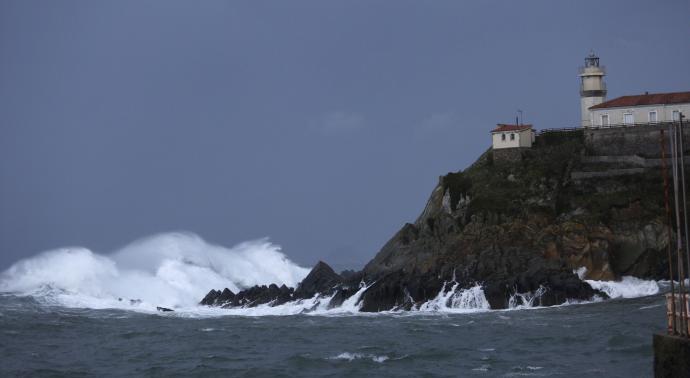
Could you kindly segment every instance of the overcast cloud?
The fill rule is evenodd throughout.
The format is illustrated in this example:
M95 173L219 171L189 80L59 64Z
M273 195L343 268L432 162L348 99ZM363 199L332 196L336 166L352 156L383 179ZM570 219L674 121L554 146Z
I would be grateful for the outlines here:
M592 48L607 67L609 96L690 90L689 1L301 1L60 1L0 0L0 268L41 251L67 245L80 245L105 253L141 237L170 230L190 230L215 243L230 245L267 235L298 263L308 266L323 258L337 268L360 268L404 223L415 220L440 175L467 167L490 145L489 131L496 123L514 121L517 109L525 111L525 121L541 128L578 126L579 108L577 68Z

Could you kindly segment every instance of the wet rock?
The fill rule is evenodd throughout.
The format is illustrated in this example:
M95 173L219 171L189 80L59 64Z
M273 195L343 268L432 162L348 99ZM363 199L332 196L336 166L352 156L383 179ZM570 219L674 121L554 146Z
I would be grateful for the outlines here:
M335 293L329 302L327 306L328 309L339 307L348 299L352 296L359 291L359 287L341 286L336 289Z
M337 286L343 283L343 278L332 270L333 269L325 263L320 260L312 269L305 279L300 283L295 291L295 296L298 298L310 298L317 294L332 293Z
M207 294L201 301L200 304L202 305L206 305L210 306L215 304L217 299L221 294L221 292L217 290L211 289Z
M230 302L234 299L235 295L232 291L227 288L225 288L220 294L217 298L215 302L217 304L222 304Z
M587 154L581 134L572 134L538 136L534 148L524 152L520 161L494 160L491 149L467 169L442 176L418 218L412 223L405 224L360 272L347 271L339 275L323 262L319 262L295 290L274 286L258 286L241 291L224 306L251 306L264 303L280 304L286 301L310 298L317 294L333 295L328 307L338 307L358 291L362 282L369 286L360 299L361 311L378 311L412 308L435 298L446 283L452 282L459 288L481 286L492 309L506 308L516 293L541 293L535 305L558 305L569 299L588 300L605 294L593 289L572 272L576 269L586 267L586 279L611 280L630 275L651 279L667 278L668 271L665 251L674 234L664 224L663 194L659 172L655 168L636 175L571 180L572 170L591 171L607 168L598 166L588 166L583 156ZM212 290L202 302L216 304L221 293Z

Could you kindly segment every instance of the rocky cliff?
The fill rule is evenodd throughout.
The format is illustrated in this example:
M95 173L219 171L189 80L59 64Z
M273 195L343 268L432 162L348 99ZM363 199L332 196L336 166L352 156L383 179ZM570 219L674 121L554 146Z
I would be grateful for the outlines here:
M659 168L629 169L621 159L606 164L606 159L589 159L581 132L540 135L534 148L520 152L519 158L499 159L490 149L466 170L450 173L440 178L421 214L414 223L405 224L361 271L344 278L319 264L305 281L324 283L333 290L297 288L295 293L282 291L284 299L300 291L309 295L322 291L337 292L341 301L355 292L359 281L369 285L360 298L362 312L413 308L434 298L452 282L456 287L465 288L481 285L492 309L506 308L515 293L540 293L540 305L556 305L570 299L589 299L598 293L572 271L586 267L585 279L614 280L624 275L658 279L667 276L666 250L670 236L665 225L662 179Z

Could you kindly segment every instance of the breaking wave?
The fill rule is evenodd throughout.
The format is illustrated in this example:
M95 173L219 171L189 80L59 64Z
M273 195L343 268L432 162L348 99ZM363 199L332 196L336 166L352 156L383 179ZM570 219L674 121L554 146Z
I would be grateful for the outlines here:
M509 298L508 305L508 309L521 309L537 307L541 305L540 301L539 301L542 296L547 290L544 286L540 286L538 289L533 292L521 293L516 292Z
M281 252L280 247L264 239L241 243L231 248L209 244L197 235L189 233L165 233L139 240L111 254L103 255L81 247L62 248L45 252L18 262L0 274L0 291L33 296L52 303L69 307L98 308L122 308L148 311L160 306L179 308L196 306L199 300L212 288L229 288L234 291L255 285L275 283L295 287L310 271L293 263Z
M485 311L490 309L489 303L485 296L483 289L479 284L469 288L460 288L459 284L453 281L451 288L447 290L447 283L445 283L435 298L428 301L419 306L419 311L428 312L448 312L463 313Z
M660 290L659 282L651 280L645 280L630 276L623 276L620 281L607 281L589 280L585 279L587 272L587 267L581 267L573 271L579 278L588 284L594 289L600 290L608 295L611 299L620 298L634 298L658 294Z
M651 280L644 280L630 276L625 276L619 281L605 281L585 280L592 288L597 289L607 294L611 298L634 298L658 294L660 290L659 284L655 281Z
M351 361L359 359L367 359L378 363L382 363L390 359L387 355L375 355L371 354L353 353L345 352L335 356L327 358L330 360L343 360L351 362Z
M362 283L358 291L336 308L329 304L335 295L318 295L273 306L269 303L255 307L227 308L200 306L199 302L209 290L228 288L234 292L256 285L267 285L272 283L294 287L309 273L309 269L298 266L287 258L278 246L265 239L245 242L230 248L214 245L191 233L165 233L139 240L111 254L99 254L82 247L62 248L45 252L18 262L0 274L0 291L21 295L29 295L45 303L69 307L99 309L114 308L154 313L158 306L176 309L173 316L220 316L227 315L250 316L310 314L315 315L348 315L358 313L362 304L361 298L369 286ZM470 313L490 311L490 305L480 284L463 288L454 278L444 284L435 297L422 304L415 303L409 313ZM660 290L658 283L624 276L621 281L604 281L584 280L591 286L606 293L612 298L631 298L657 294ZM539 307L541 297L549 288L541 287L533 292L523 293L515 292L509 299L507 311ZM583 268L575 271L582 279L587 273ZM408 295L407 304L416 302ZM385 313L400 313L399 308ZM583 303L570 301L566 304Z

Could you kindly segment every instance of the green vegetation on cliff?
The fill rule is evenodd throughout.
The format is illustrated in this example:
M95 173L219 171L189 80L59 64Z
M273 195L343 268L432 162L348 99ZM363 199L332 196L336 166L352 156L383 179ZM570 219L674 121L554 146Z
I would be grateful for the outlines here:
M489 150L467 169L441 177L421 215L414 223L405 225L365 267L363 274L377 283L366 294L364 303L376 303L378 307L365 307L374 310L412 301L422 301L437 293L443 281L453 280L466 287L481 282L493 309L503 307L512 293L534 291L543 287L548 289L543 304L561 303L567 298L585 298L592 295L591 289L572 273L576 269L585 268L588 279L616 279L625 275L653 278L666 277L665 253L669 237L664 221L663 188L660 169L632 167L624 162L604 163L587 156L583 132L540 134L533 148L519 152L518 158ZM596 173L592 175L573 175L574 172Z
M639 204L645 218L659 216L663 207L662 179L659 170L649 170L642 174L620 176L575 182L569 177L573 171L588 170L607 170L607 164L583 164L581 158L586 153L581 132L539 135L534 148L522 152L521 162L503 161L493 158L493 151L489 150L474 164L466 170L448 174L442 178L443 189L449 193L451 209L455 209L462 198L471 198L467 208L467 215L490 213L509 217L522 216L541 212L555 217L571 213L571 219L578 219L585 222L598 221L605 223L616 215L617 210Z

